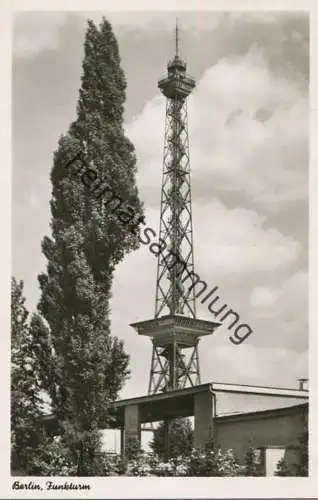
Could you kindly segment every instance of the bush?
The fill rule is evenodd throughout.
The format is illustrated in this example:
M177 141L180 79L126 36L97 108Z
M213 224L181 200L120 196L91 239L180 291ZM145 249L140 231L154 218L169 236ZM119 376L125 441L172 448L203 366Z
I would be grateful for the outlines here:
M250 447L247 452L245 457L245 461L244 476L261 476L260 466L259 461L257 457L255 448L251 447Z
M277 468L275 472L275 476L283 476L304 477L308 477L308 432L307 421L303 432L300 437L299 458L299 464L288 464L284 458L279 461Z
M138 439L136 438L129 438L127 446L125 456L127 460L134 460L136 459L143 453L141 449L141 445Z
M306 423L305 428L300 438L300 463L297 467L297 476L304 477L308 477L309 473L308 468L309 468L308 459L308 432L307 421Z
M125 467L121 469L123 462L119 459L113 470L114 475L122 475L143 477L147 476L168 477L201 476L235 476L242 475L242 467L238 465L235 458L232 450L225 451L227 452L208 450L204 452L200 450L193 450L189 457L180 457L173 458L166 462L162 461L158 456L142 452L133 459L124 461Z
M199 450L194 450L190 457L188 466L187 475L192 476L236 476L241 475L242 468L236 461L233 451L231 449L224 452L220 449L214 451L209 448L207 451L203 452Z
M144 452L135 441L130 441L128 448L128 456L123 457L117 454L111 455L104 452L98 454L98 461L100 465L95 476L123 476L146 477L173 477L196 476L217 476L226 477L243 475L244 467L238 465L232 450L222 451L221 449L213 450L211 445L205 451L193 449L189 457L179 456L164 462L158 455ZM37 456L32 461L30 474L37 476L77 476L79 471L70 451L58 436L41 447Z
M38 448L38 454L32 460L29 467L29 474L37 476L75 476L77 471L77 464L72 463L72 460L69 452L58 436L50 442L45 443Z

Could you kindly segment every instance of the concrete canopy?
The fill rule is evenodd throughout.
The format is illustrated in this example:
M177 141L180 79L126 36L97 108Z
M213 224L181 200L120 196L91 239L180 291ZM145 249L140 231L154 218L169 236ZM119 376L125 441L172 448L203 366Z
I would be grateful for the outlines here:
M167 419L171 419L181 417L193 416L195 408L195 396L199 393L212 393L212 384L203 384L195 387L153 395L123 400L116 402L112 405L112 412L115 418L114 427L123 426L125 417L125 407L132 405L138 405L139 409L139 417L140 423L152 422Z

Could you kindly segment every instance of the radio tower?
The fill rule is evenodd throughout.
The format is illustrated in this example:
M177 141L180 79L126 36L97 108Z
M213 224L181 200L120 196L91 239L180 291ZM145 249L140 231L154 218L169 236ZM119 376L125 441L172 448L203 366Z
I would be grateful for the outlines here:
M158 257L155 305L155 319L132 324L139 334L151 337L153 345L148 393L151 394L190 387L201 383L198 350L198 343L201 336L212 334L218 323L196 319L193 254L191 192L187 113L187 98L195 87L195 80L186 73L186 63L179 57L179 36L178 27L176 23L175 36L175 57L167 66L168 75L158 82L158 87L166 98L166 119L164 143L160 225L160 238L165 244L165 249ZM180 262L184 262L185 266L180 268ZM183 285L187 279L187 286Z

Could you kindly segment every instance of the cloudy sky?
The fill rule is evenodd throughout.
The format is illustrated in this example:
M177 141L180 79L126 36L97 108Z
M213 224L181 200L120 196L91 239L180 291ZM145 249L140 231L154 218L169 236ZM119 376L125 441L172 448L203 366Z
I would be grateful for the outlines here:
M197 86L188 103L196 270L211 288L218 285L220 301L238 312L242 321L250 325L254 332L243 344L236 346L229 341L229 332L226 326L220 327L212 337L202 340L200 355L202 383L210 381L296 387L296 377L307 376L308 228L308 17L302 14L280 13L220 13L204 12L187 14L180 12L178 16L181 29L181 54L187 61L189 73L195 77ZM40 247L42 237L49 232L50 169L59 136L66 131L75 114L80 78L86 20L91 17L98 23L103 15L111 21L117 37L128 86L125 118L127 134L135 145L138 159L138 184L146 209L147 224L158 229L165 103L157 87L157 80L166 74L166 62L173 56L175 13L30 13L15 14L14 28L13 93L13 275L24 280L28 307L34 312L39 297L37 274L46 266ZM112 313L112 332L123 339L131 356L132 377L121 396L134 396L147 391L151 351L150 341L138 335L128 324L153 317L156 270L156 259L144 245L118 266L113 288ZM198 318L214 320L204 303L198 307Z

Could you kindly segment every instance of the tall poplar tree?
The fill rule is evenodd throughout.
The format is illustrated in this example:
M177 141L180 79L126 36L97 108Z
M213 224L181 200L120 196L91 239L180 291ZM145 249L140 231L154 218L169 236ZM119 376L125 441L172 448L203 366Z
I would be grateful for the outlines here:
M61 434L72 452L78 475L97 475L101 473L99 466L100 437L98 429L101 425L106 427L109 420L109 403L115 400L129 373L128 367L129 359L122 342L110 334L110 310L111 286L115 267L127 252L138 248L138 226L142 212L135 180L136 162L133 145L124 134L123 121L126 81L121 67L118 46L110 24L104 17L99 27L89 20L85 38L82 80L77 108L77 117L66 134L60 138L51 173L52 188L51 211L51 237L45 237L42 243L42 250L48 262L47 271L38 277L42 293L38 307L40 315L33 318L34 334L42 345L39 357L42 385L50 395L54 414L59 424ZM96 186L102 181L110 188L112 193L124 201L119 211L105 196L96 196Z

